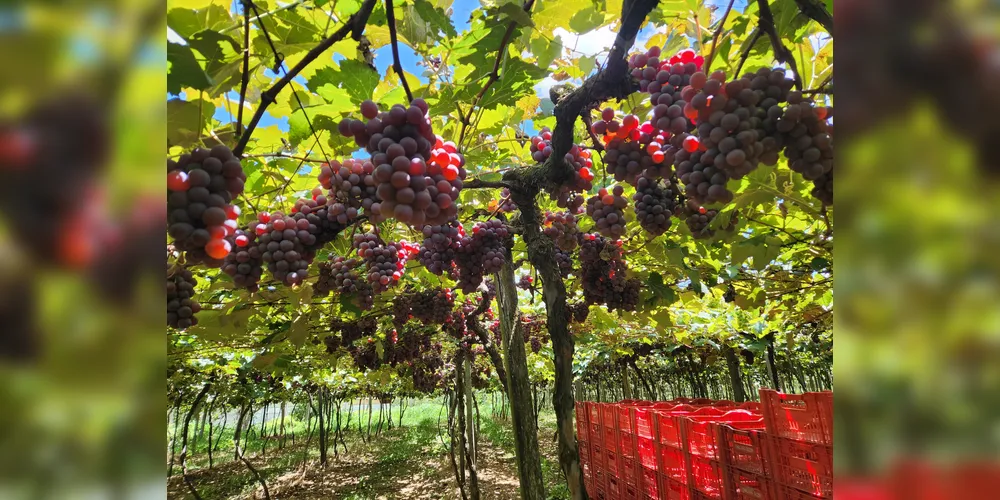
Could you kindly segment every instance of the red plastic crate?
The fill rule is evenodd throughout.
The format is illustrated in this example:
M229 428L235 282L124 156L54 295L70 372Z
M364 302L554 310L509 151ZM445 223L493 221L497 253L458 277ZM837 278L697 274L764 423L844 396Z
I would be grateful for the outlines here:
M607 494L609 499L616 499L616 500L621 498L622 483L620 479L616 477L609 475L608 480Z
M602 489L606 491L607 485L607 474L601 467L596 467L591 470L593 470L593 484L595 489Z
M617 428L617 405L609 403L601 405L601 422L602 426L610 428Z
M660 443L680 449L686 449L686 443L682 433L681 424L681 419L690 416L704 416L721 415L726 412L717 408L709 407L703 407L690 412L686 411L668 410L657 411L654 416L654 420L658 438Z
M776 498L779 500L816 500L829 498L833 498L832 496L828 497L818 497L801 491L791 487L775 484L774 486L777 493Z
M741 403L736 405L736 409L742 409L755 412L762 414L762 407L761 403L752 401Z
M588 402L587 405L587 419L589 423L594 424L600 424L600 406L605 403L592 402Z
M587 440L579 439L577 443L581 463L587 465L591 464L591 451L590 444Z
M602 426L601 428L602 442L605 448L615 452L619 452L618 431L615 427L608 427Z
M655 443L652 438L637 436L636 440L637 458L640 464L644 467L654 470L658 469Z
M635 429L635 433L639 436L650 438L655 438L656 434L654 416L657 411L695 411L697 408L693 406L670 403L657 403L648 407L638 408L630 408L630 420Z
M720 462L714 460L710 460L695 456L689 457L692 483L692 487L711 498L717 499L721 499L723 495L725 471Z
M683 484L688 484L688 470L687 461L688 455L679 449L664 445L659 445L659 458L658 471L671 479Z
M647 467L641 465L637 468L640 475L640 490L645 496L645 498L659 498L659 486L658 475L656 469Z
M634 459L637 455L636 444L634 435L620 430L617 435L618 440L617 443L617 448L621 456Z
M605 449L602 443L598 442L590 442L590 452L591 466L603 469L606 463L605 456Z
M663 474L658 474L660 496L658 498L662 500L691 500L691 495L690 490L687 485L674 480Z
M721 455L719 450L721 442L718 426L722 423L734 424L742 427L764 429L763 419L758 415L745 410L732 410L722 415L716 416L694 416L681 419L682 435L686 445L686 450L693 455L715 460L720 459Z
M814 392L797 395L780 393L769 389L760 389L762 408L768 432L779 437L828 445L833 445L833 392Z
M635 460L623 457L619 457L620 461L619 468L619 476L624 483L635 485L637 489L640 481L639 471L637 470L638 464Z
M617 477L620 473L620 458L619 454L609 449L605 449L604 455L605 459L605 469L607 472L609 477Z
M643 500L643 495L639 485L630 483L625 480L621 485L620 491L621 495L621 499L626 500Z
M774 488L770 479L762 475L752 473L731 467L727 469L729 479L727 500L778 500Z
M761 475L770 475L768 465L769 461L767 436L764 431L753 429L741 429L729 424L721 424L719 428L722 444L721 450L723 462L740 470Z
M833 450L831 446L792 440L774 436L769 436L771 447L771 456L772 478L782 485L792 487L815 496L833 496Z
M635 430L633 427L631 416L631 411L635 407L621 404L617 406L616 412L617 426L623 432L634 434Z

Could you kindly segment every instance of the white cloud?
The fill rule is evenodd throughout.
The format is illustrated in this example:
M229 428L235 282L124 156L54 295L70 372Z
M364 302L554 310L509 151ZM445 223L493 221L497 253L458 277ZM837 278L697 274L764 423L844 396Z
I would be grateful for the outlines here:
M613 44L617 34L610 26L605 26L583 34L578 34L572 33L562 28L556 28L553 32L553 36L559 36L562 40L564 48L577 51L572 55L576 56L581 54L591 56L610 50Z

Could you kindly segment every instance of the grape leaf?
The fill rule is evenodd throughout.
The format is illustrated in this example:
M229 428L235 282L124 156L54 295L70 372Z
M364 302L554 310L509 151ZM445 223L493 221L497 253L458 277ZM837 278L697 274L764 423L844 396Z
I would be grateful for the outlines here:
M168 66L167 91L173 94L179 94L182 88L192 88L198 90L206 90L212 85L212 81L199 63L190 47L174 43L168 41L167 56Z

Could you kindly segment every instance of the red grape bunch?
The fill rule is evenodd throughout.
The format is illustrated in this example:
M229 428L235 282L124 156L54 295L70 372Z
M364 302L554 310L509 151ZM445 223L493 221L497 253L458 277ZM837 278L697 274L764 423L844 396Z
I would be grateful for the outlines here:
M334 316L330 321L330 331L339 333L341 337L341 345L350 345L355 341L365 337L370 337L375 335L377 327L377 322L375 318L368 316L359 318L355 320L343 320L338 316Z
M255 293L259 288L258 283L263 273L263 263L262 254L256 240L256 234L249 228L237 230L233 238L234 250L225 257L222 270L232 278L235 285L240 288L244 288Z
M353 243L358 255L363 258L367 268L367 277L373 288L375 293L381 293L397 283L402 276L406 262L411 254L416 253L416 247L404 241L394 244L383 244L378 236L372 233L355 235Z
M382 113L373 101L365 101L361 106L361 113L367 121L345 119L339 125L339 131L345 136L353 136L358 144L372 153L371 162L375 167L373 173L376 183L376 194L380 200L379 211L383 217L393 217L402 222L418 227L428 224L440 224L452 219L458 213L455 204L467 174L464 168L465 160L453 142L445 142L434 134L427 114L429 105L418 97L408 108L398 104Z
M595 229L603 235L617 239L624 234L627 221L624 211L628 204L627 198L623 198L624 188L618 184L610 192L604 187L594 196L588 199L586 212L596 223Z
M711 228L710 225L720 211L713 209L707 209L698 205L694 201L689 201L684 214L682 215L692 235L695 239L710 239L716 234L716 230ZM733 212L730 221L721 229L725 231L734 231L738 220L736 212Z
M693 75L701 69L704 58L690 49L683 50L666 61L660 61L660 47L652 47L644 54L635 54L630 57L629 62L632 76L639 81L640 91L650 93L650 103L657 118L653 123L658 129L680 135L693 129L693 111L688 105L692 96L690 90L686 96L683 89L690 84ZM669 109L655 110L662 105Z
M602 119L593 123L592 130L596 134L604 134L605 152L604 161L607 173L611 174L619 182L625 182L634 185L638 175L670 177L672 168L674 148L669 145L671 132L657 130L651 122L639 123L638 117L631 115L625 116L620 124L614 117L614 112L610 107L602 110ZM653 120L658 119L655 108Z
M833 139L831 128L827 121L830 114L830 108L816 106L812 100L803 98L799 91L788 93L788 104L776 121L776 128L784 137L784 152L789 161L789 167L817 185L812 194L827 205L832 204ZM823 193L829 193L828 197Z
M458 286L464 293L470 293L480 286L485 276L494 273L499 272L505 261L507 252L512 245L512 234L507 226L501 221L494 219L484 222L476 223L472 230L472 234L463 237L456 255L456 263L459 271Z
M501 191L501 197L497 205L497 209L502 212L508 213L513 212L517 208L515 203L513 202L511 193L508 188L503 188Z
M308 267L314 256L312 249L317 242L315 234L318 230L302 213L296 213L294 217L286 216L281 212L268 213L263 212L258 214L259 222L255 229L258 247L262 259L275 279L289 286L301 284L306 275Z
M421 245L418 257L421 264L434 274L441 275L446 273L450 275L454 274L455 266L454 262L461 240L465 235L462 225L454 220L446 224L434 225L425 225L423 229L424 239Z
M304 218L309 222L308 231L315 236L315 243L307 246L312 250L316 250L328 243L335 240L346 225L330 213L327 197L323 194L321 189L317 187L311 191L312 197L297 200L291 211L296 220Z
M621 248L621 241L612 241L593 234L585 234L581 240L580 258L581 262L581 281L584 294L584 299L587 304L606 304L609 310L634 310L638 303L638 298L641 287L641 280L627 278L628 269L622 257Z
M633 195L634 207L637 219L643 229L652 235L660 235L666 232L672 225L671 217L679 207L681 193L671 182L642 176L637 181L635 194Z
M374 306L373 290L370 284L359 275L358 268L362 263L359 259L331 255L328 261L319 264L320 276L314 288L314 296L327 296L332 290L340 294L351 296L355 304L362 310L369 310Z
M451 313L454 308L454 293L449 289L439 289L422 290L413 294L410 304L412 316L426 325L435 324L442 324L446 322Z
M180 267L175 267L168 275L166 281L167 307L167 325L177 329L185 329L198 323L195 314L201 310L200 304L194 299L194 288L197 282L190 270Z
M542 347L548 340L547 329L545 319L542 317L531 315L526 315L522 317L523 335L525 343L530 345L532 353L538 353Z
M189 263L201 263L214 267L221 266L222 260L231 250L231 244L227 239L236 229L239 209L231 203L243 190L246 177L239 161L228 147L220 145L209 150L200 148L167 162L168 210L168 231L176 248L185 252Z
M564 211L558 212L546 212L543 222L543 233L551 238L559 249L565 251L570 251L575 250L578 245L579 233L578 223L575 216L571 213Z
M531 290L534 280L532 276L528 274L525 274L520 277L517 283L517 287L526 290Z
M564 159L575 171L573 178L556 189L549 192L551 200L555 200L560 208L572 208L571 196L575 193L580 193L588 191L592 188L592 181L594 177L592 169L592 161L590 152L582 148L578 144L573 144ZM542 163L550 157L553 151L551 144L552 133L548 127L543 127L537 136L533 136L530 140L531 144L530 149L533 160L538 163Z
M373 175L375 167L371 161L348 158L343 163L333 160L322 166L319 176L319 181L324 188L329 190L328 210L331 217L343 226L358 217L359 211L363 209L373 223L383 220L380 201L376 194L376 188L377 184Z

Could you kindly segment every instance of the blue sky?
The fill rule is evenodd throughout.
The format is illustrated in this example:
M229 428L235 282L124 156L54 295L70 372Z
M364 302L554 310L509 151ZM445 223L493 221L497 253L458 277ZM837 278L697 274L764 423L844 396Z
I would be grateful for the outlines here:
M615 39L615 33L609 26L580 35L570 33L564 30L558 29L552 34L561 38L565 47L576 51L577 55L582 54L594 56L605 54ZM459 33L469 28L468 18L472 11L481 6L478 0L456 0L453 4L452 21ZM417 75L421 81L426 82L426 78L420 76L424 69L416 64L420 60L410 47L399 43L400 59L405 71ZM392 62L391 46L385 46L375 51L375 64L380 74L384 74ZM288 131L288 122L286 118L276 119L266 112L259 125L265 127L277 124L282 131ZM547 97L549 88L557 82L547 77L534 87L539 96ZM637 35L636 46L642 46L656 32L648 24ZM225 107L216 109L215 118L223 122L233 121L229 111ZM720 15L728 2L724 0L707 0L706 4L719 6L716 15ZM737 0L734 6L735 12L742 12L746 5L746 0ZM239 96L238 91L231 91L228 95L233 102L238 102ZM265 75L271 79L279 76L267 68ZM294 80L304 86L305 80L300 77ZM234 2L233 12L238 12L238 2ZM338 54L332 56L335 61L344 58ZM172 32L168 31L168 39L173 39Z

